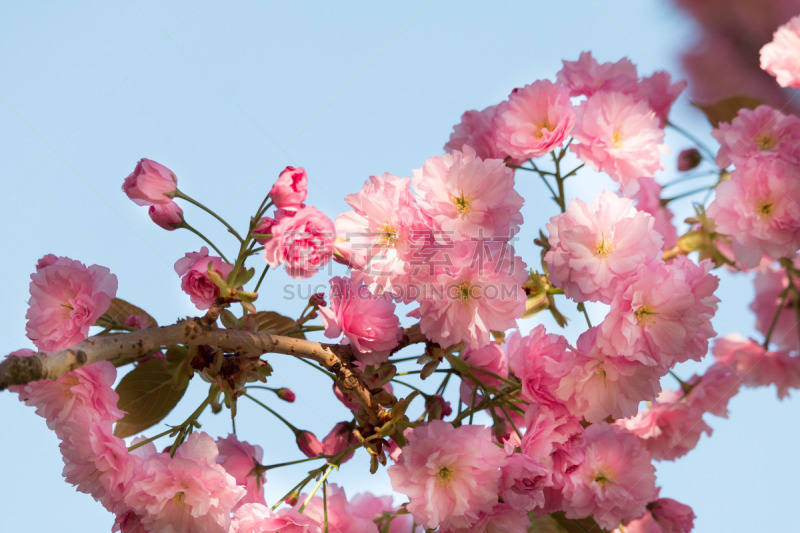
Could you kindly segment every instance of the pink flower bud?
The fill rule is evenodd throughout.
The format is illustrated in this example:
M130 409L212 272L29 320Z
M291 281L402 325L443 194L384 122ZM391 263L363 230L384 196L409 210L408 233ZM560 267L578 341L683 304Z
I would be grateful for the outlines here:
M348 422L338 422L332 429L322 442L324 447L324 453L327 455L335 455L340 453L349 447L357 443L356 439L352 432L352 423ZM353 449L340 461L343 463L351 458L355 454Z
M220 294L220 289L208 276L209 264L222 278L226 278L232 272L233 266L224 262L221 258L208 255L208 248L204 246L199 252L188 253L176 262L174 267L177 274L182 277L181 284L182 290L188 294L193 304L199 309L208 309Z
M695 147L690 149L685 149L679 153L677 166L679 171L688 171L698 166L702 160L702 157L699 151Z
M276 389L276 393L280 399L290 403L294 402L296 397L293 391L287 388L283 387L284 388Z
M324 446L313 433L303 430L299 430L296 434L296 442L300 450L309 458L319 456L325 452Z
M134 171L124 181L122 188L128 197L138 205L166 204L171 202L177 188L177 179L170 169L154 161L147 159L140 159Z
M288 166L281 173L278 179L270 192L270 196L275 206L280 209L299 209L303 204L307 196L307 175L305 170L301 167L297 168Z
M272 227L278 222L276 219L269 217L262 217L259 221L255 229L254 227L253 233L256 235L268 235L272 234ZM258 243L263 245L271 237L265 238L256 237L255 239Z
M309 304L318 307L324 307L327 305L324 297L324 293L316 293L311 296L309 300Z
M182 209L173 201L168 203L151 205L148 212L151 219L159 226L167 231L171 231L180 227L184 219Z

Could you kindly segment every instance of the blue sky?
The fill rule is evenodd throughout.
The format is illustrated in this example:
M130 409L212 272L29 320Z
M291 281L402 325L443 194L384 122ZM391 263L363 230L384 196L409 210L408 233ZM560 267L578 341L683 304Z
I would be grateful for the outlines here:
M145 308L163 324L197 312L180 289L172 264L201 245L192 234L162 231L119 190L141 156L157 160L176 172L181 189L215 209L241 228L285 165L304 166L309 173L309 202L331 216L347 209L343 195L357 191L369 175L389 172L403 177L441 151L461 113L499 102L513 88L541 78L553 78L563 59L574 60L585 49L604 61L629 56L644 75L663 68L680 77L678 53L691 40L692 25L661 0L546 2L504 2L489 10L485 2L232 2L223 7L211 2L138 1L5 3L0 14L0 244L7 254L2 267L6 302L0 309L0 354L31 345L24 335L29 276L39 256L52 253L106 266L120 278L118 295ZM800 474L798 465L785 457L795 451L797 401L777 402L774 390L747 390L732 401L730 420L710 419L715 433L686 458L658 466L662 494L692 506L698 516L696 531L780 530L797 493L790 481ZM43 422L8 393L0 393L0 495L5 503L4 527L9 531L109 531L114 519L89 497L63 483L56 440ZM299 400L284 411L301 425L323 435L344 413L316 390L327 385L285 358L271 357L276 373L271 383L296 387ZM272 462L298 457L289 433L249 404L238 424L241 436L261 445ZM714 323L718 332L751 331L749 279L724 279L721 293L727 304ZM524 242L529 242L554 212L539 183L518 177L520 193L526 198ZM335 478L352 494L364 490L388 493L387 476L366 473L366 454L358 454ZM281 298L288 277L275 273L258 301L263 308L297 314L305 302ZM186 208L187 220L229 249L234 245L217 225L197 211ZM605 177L585 174L570 192L589 198L612 183ZM706 128L684 95L675 111L674 121L699 129ZM269 476L266 499L273 502L291 483L291 475L278 472ZM204 429L216 435L228 434L229 422L222 416L203 418ZM672 152L664 158L669 179L677 152L689 143L671 135ZM522 245L520 251L530 264L538 260L532 245ZM179 410L169 422L183 420Z

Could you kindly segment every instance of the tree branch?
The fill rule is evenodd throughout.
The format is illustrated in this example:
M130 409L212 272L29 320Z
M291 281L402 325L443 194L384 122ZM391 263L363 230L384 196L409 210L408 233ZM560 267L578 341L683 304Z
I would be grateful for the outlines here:
M236 351L255 357L268 353L279 353L312 360L336 375L337 379L346 390L352 390L370 413L377 413L380 409L363 381L361 372L352 364L353 354L350 346L323 343L285 336L230 329L214 329L215 319L219 311L212 309L205 317L189 319L173 325L118 334L92 337L72 348L48 354L38 353L28 357L10 356L0 363L0 391L12 385L23 385L31 381L46 379L55 379L74 369L103 360L113 360L122 356L139 357L169 345L208 345L231 351ZM417 325L405 329L400 347L427 341Z

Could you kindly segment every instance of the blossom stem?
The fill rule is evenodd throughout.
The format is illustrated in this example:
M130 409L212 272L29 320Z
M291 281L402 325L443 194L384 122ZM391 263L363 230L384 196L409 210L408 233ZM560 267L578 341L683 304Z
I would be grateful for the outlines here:
M224 225L230 233L234 236L241 242L244 240L233 227L232 227L222 218L212 210L199 202L188 196L179 190L175 190L175 197L180 198L200 208L205 211Z
M300 431L298 429L282 416L262 402L257 399L249 394L245 392L244 396L262 407L268 411L285 424L290 429L297 435Z
M312 490L306 498L301 506L298 510L301 514L307 505L320 487L326 480L328 476L333 470L333 469L338 467L330 463L325 472Z
M212 247L213 250L227 263L229 263L228 259L225 256L214 244L214 243L203 234L187 223L188 222L183 221L179 227L185 228L195 234Z
M778 306L774 315L772 319L763 344L762 345L765 350L768 350L769 344L773 333L777 324L780 314L784 307L788 297L790 291L791 285L785 288L780 294L780 300Z
M258 281L253 291L254 292L258 292L258 290L266 275L269 270L270 266L271 265L267 264Z
M178 428L172 427L167 430L152 437L143 440L132 445L127 448L129 452L156 440L160 438L168 435L175 432Z
M191 428L196 424L197 420L219 391L215 385L211 385L208 396L206 398L198 407L181 425L178 434L169 451L171 457L173 457L178 448L183 442L191 431Z

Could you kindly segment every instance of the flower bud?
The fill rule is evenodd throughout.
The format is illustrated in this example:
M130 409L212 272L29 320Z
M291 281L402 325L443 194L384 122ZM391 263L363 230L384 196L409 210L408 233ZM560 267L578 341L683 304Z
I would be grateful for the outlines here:
M269 217L262 217L253 231L253 235L271 235L272 231L272 227L277 223L276 219ZM258 243L263 245L270 237L255 237L255 239Z
M295 395L293 391L287 388L283 387L275 391L279 398L287 402L291 403L295 401Z
M275 206L280 209L284 209L295 210L301 208L307 196L307 175L305 170L301 167L297 168L288 166L281 173L278 179L270 192L270 196Z
M169 203L150 205L148 213L153 222L162 228L168 231L174 230L180 227L184 219L182 209L173 201Z
M680 152L678 156L678 171L688 171L698 166L702 160L702 157L699 151L695 147L690 149L686 149Z
M154 161L147 159L140 159L134 171L124 181L122 188L128 197L138 205L146 206L171 203L177 189L177 179L170 169Z
M299 448L307 457L311 458L316 457L324 453L324 446L313 433L305 430L299 430L296 434L296 442Z

